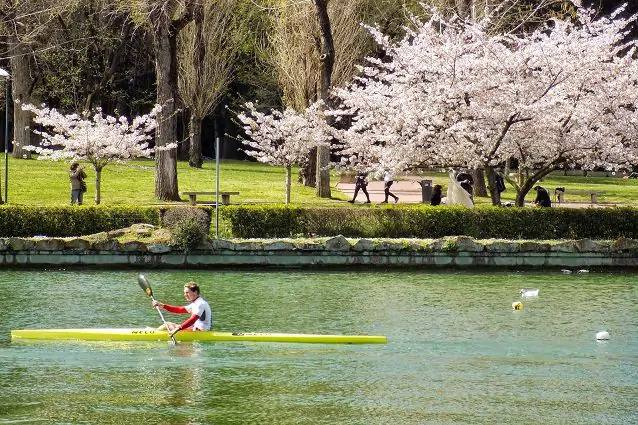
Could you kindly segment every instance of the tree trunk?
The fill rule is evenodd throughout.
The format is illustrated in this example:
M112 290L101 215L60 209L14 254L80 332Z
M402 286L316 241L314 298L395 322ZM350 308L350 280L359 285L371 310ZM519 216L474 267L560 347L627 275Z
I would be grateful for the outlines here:
M101 201L101 176L102 168L100 167L95 167L96 176L95 177L95 195L94 199L96 205L99 205Z
M291 195L291 166L287 166L285 167L286 173L286 177L285 184L286 194L285 203L288 204L290 203Z
M9 42L10 48L10 60L12 84L12 95L14 102L19 102L19 104L14 104L14 117L13 121L14 127L14 135L12 155L15 158L31 157L30 151L24 149L25 146L31 145L31 134L32 117L30 112L22 110L21 105L32 103L31 94L33 82L31 75L30 50L14 37L8 37L13 40Z
M472 175L474 179L474 196L484 197L488 197L488 194L485 182L485 174L483 168L472 169Z
M179 200L176 162L177 148L165 149L164 146L176 142L176 118L175 107L177 96L176 47L176 36L169 32L169 23L165 18L161 18L161 22L157 23L153 35L153 42L155 53L157 102L162 108L157 117L156 147L160 148L156 152L155 195L161 200L174 201Z
M194 8L193 15L193 19L195 27L195 46L192 57L193 67L196 71L195 80L196 78L195 87L202 87L202 75L206 69L204 65L206 53L206 44L203 33L204 13L204 8L202 3L198 3ZM201 132L202 120L197 115L205 115L205 112L196 107L190 110L189 132L190 130L189 141L190 139L189 153L189 166L197 168L202 168L202 155ZM198 102L194 102L196 106Z
M319 198L330 198L331 196L329 162L330 164L330 148L326 146L319 146L317 149L316 183L316 193Z
M320 97L327 106L329 99L329 93L331 86L331 81L335 58L335 52L333 36L327 6L328 0L314 0L316 10L321 34L321 46L320 67L321 71L320 86ZM316 192L318 197L327 198L331 197L330 184L330 173L328 168L330 161L330 148L326 146L319 146L317 150L316 177Z
M496 182L496 171L491 167L486 167L486 172L487 176L489 193L492 201L492 205L496 206L500 206L501 204L500 192L499 191Z
M195 116L196 115L192 113L190 114L189 129L190 134L189 138L190 142L189 149L189 166L197 168L202 168L202 161L203 163L202 155L201 134L202 120Z
M300 170L299 176L301 183L308 187L316 187L316 183L317 155L317 149L313 148L310 152L306 163Z

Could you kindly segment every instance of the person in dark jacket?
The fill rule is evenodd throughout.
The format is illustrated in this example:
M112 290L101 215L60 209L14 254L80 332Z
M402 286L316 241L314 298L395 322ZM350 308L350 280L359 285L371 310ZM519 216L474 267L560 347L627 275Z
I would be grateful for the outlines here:
M440 185L435 185L433 188L433 192L431 198L430 203L432 206L436 206L440 205L442 197L442 186Z
M551 207L551 200L549 194L546 189L541 186L537 186L533 188L537 193L536 198L534 202L535 205L542 207Z
M350 203L354 203L360 189L366 195L367 201L364 203L371 203L370 199L369 194L367 190L367 185L368 183L367 178L368 172L359 172L356 177L355 184L355 189L353 199L348 201Z

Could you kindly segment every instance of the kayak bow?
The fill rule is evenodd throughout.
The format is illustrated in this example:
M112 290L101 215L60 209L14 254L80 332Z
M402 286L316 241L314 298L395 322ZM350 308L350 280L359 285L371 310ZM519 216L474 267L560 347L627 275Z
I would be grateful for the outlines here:
M211 331L183 331L174 335L178 341L187 342L195 341L200 342L215 342L238 341L300 343L367 344L387 344L387 336L351 335L326 335L304 334L266 333L239 333ZM169 341L168 332L153 329L135 328L118 329L96 328L94 329L31 329L11 330L11 340L68 340L91 341Z

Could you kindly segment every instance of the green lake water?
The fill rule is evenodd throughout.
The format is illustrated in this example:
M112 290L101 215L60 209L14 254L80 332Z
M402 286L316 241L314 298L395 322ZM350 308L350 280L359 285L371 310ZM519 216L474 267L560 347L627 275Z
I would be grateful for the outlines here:
M355 334L381 334L389 336L388 345L325 345L258 343L169 344L165 343L10 342L10 329L27 328L138 327L159 325L159 316L136 283L136 271L73 270L69 271L0 271L0 424L18 423L109 424L506 424L638 424L638 273L598 273L563 275L560 271L483 273L470 271L410 272L198 271L147 271L157 299L181 305L183 282L196 279L214 311L215 330ZM523 300L525 309L515 312L511 307L522 287L541 288L538 299ZM610 332L611 340L597 343L594 334L602 329Z

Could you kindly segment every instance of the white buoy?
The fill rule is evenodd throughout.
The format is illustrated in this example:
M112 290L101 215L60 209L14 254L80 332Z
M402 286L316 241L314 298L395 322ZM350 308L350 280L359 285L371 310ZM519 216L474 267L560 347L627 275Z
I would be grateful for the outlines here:
M609 340L610 338L609 332L605 331L601 331L596 333L596 340Z
M567 269L561 269L561 272L564 274L571 274L572 272L571 270Z
M585 269L581 269L576 272L578 273L589 273L589 270Z
M527 298L532 297L537 297L539 293L539 289L525 288L524 288L520 290L520 293L521 297Z

